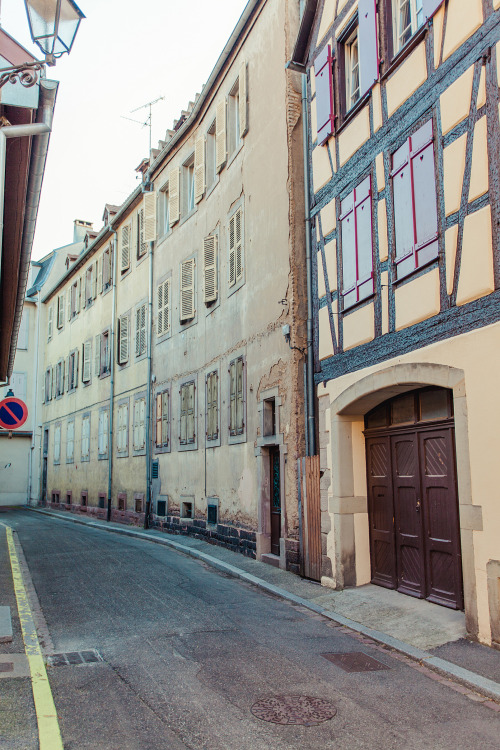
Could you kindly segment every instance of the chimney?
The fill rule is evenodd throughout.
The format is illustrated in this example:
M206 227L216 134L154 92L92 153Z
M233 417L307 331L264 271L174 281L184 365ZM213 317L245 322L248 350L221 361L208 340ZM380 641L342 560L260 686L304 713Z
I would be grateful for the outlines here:
M74 220L74 232L73 243L83 242L85 239L87 231L92 230L93 228L93 223L80 220Z

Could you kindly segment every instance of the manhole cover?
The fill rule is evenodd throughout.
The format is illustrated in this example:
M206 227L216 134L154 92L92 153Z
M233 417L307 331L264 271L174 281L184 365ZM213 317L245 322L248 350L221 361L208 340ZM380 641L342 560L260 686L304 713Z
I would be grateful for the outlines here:
M14 666L13 662L7 662L3 663L0 663L0 672L9 672L13 671L14 667Z
M361 652L350 652L348 653L330 653L322 654L322 656L347 672L370 672L372 671L387 670L391 668L382 663Z
M253 715L262 720L282 725L294 725L315 726L331 719L336 715L337 710L331 702L324 699L306 696L275 696L257 701L251 708Z

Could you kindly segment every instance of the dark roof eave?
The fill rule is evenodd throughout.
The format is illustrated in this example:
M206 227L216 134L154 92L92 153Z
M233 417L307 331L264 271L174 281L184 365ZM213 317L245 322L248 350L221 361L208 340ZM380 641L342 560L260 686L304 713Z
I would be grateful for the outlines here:
M288 68L301 73L305 73L309 52L309 46L311 33L314 23L318 6L318 0L306 0L306 3L301 21L298 35L294 50L290 61L288 64Z

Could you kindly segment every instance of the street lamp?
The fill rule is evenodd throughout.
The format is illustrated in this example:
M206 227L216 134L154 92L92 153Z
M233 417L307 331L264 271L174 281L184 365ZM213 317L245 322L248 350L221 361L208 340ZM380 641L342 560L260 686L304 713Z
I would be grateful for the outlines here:
M57 58L64 54L70 52L81 21L85 16L72 0L24 0L32 40L44 53L45 61L27 62L17 66L6 68L0 68L0 90L5 84L18 82L26 88L33 86L38 82L39 74L43 69L45 64L53 67Z
M28 18L32 40L41 50L45 56L45 60L48 65L55 65L55 59L66 53L70 52L81 21L84 15L73 0L24 0Z

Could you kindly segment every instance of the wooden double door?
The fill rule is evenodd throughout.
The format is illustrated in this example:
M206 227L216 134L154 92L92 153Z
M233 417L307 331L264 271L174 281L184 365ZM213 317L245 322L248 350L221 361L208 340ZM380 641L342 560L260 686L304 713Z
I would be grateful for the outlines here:
M463 609L462 573L453 420L440 423L389 428L366 437L371 566L373 583L455 609Z

